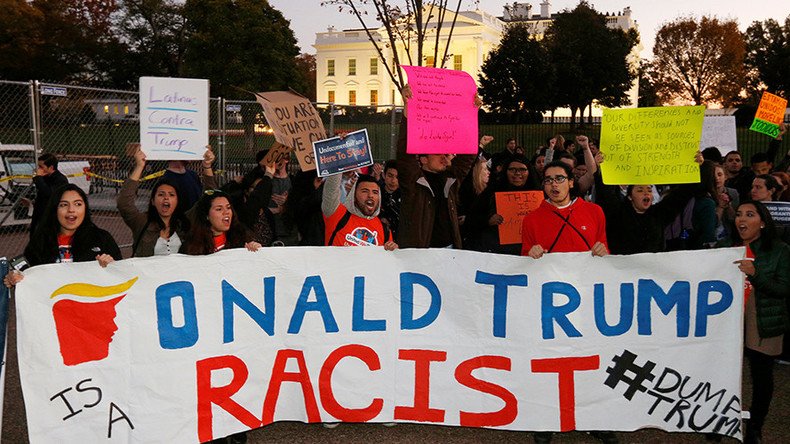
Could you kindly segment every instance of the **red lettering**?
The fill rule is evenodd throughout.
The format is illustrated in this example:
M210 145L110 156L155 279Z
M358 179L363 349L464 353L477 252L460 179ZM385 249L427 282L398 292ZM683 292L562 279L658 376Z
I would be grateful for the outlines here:
M383 399L375 397L368 407L355 409L342 407L337 401L332 390L331 380L334 369L341 359L348 357L354 357L364 362L371 371L380 370L381 366L379 358L375 351L369 347L357 344L349 344L341 347L333 351L327 358L322 367L319 378L319 392L321 401L324 408L328 413L340 421L353 422L366 422L374 418L381 412L383 405Z
M196 362L198 430L198 438L200 442L205 442L213 439L213 427L212 404L216 404L251 429L261 427L261 421L243 407L230 398L234 394L243 386L248 377L248 370L244 362L236 356L227 355L204 359ZM228 369L232 371L233 377L228 385L219 387L211 387L211 375L214 370Z
M302 389L307 417L308 423L321 422L320 415L305 361L303 352L299 350L288 349L278 350L273 367L270 381L265 398L263 407L262 422L264 426L273 423L274 414L282 383L285 382L295 382L300 384ZM298 370L297 372L286 372L285 369L288 359L296 359Z
M536 373L558 373L559 387L560 428L562 432L575 430L576 426L575 421L575 396L574 371L595 370L599 368L599 355L594 356L540 359L531 360L531 370Z
M468 427L489 427L507 425L514 421L518 413L518 405L516 397L509 391L501 386L477 378L472 375L473 370L481 368L488 368L511 371L511 359L500 356L479 356L465 361L458 365L455 372L455 377L458 382L465 386L481 392L493 395L503 400L505 404L499 411L486 413L460 412L460 425Z
M445 361L447 353L443 351L425 350L399 350L399 359L404 360L415 360L414 406L396 406L394 410L394 418L397 420L409 420L425 422L444 422L445 411L441 409L433 409L429 407L430 381L430 364L432 361L441 362Z

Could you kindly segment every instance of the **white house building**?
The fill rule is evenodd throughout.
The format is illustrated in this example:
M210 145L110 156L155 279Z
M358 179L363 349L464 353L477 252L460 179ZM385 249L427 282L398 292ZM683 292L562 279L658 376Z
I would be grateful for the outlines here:
M339 31L332 26L326 32L316 33L316 89L318 102L330 102L342 105L382 106L402 103L399 93L384 68L377 52L364 29L352 29ZM539 39L557 15L550 12L550 0L544 0L540 5L540 12L533 14L531 3L519 3L505 4L502 16L498 17L480 10L459 12L448 51L449 60L445 64L446 68L466 71L477 80L482 65L489 52L497 47L508 23L524 22ZM607 26L625 29L637 28L637 23L631 17L631 9L627 7L621 12L606 15ZM392 48L387 47L387 35L384 27L370 31L392 65ZM446 35L451 25L454 12L447 10L440 40L439 56L443 54L447 40ZM433 40L426 39L422 66L435 66ZM636 83L629 93L632 104L636 106L638 89ZM397 48L401 63L408 64L405 51L400 44ZM641 45L632 52L632 62L637 66ZM566 110L557 110L554 116L564 116ZM600 115L601 111L594 108L593 115ZM428 25L436 28L435 23Z

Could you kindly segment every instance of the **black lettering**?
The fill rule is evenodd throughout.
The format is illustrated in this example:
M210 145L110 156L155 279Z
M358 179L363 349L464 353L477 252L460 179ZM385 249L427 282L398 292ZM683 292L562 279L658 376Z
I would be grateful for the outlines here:
M133 430L134 426L129 417L116 405L112 402L110 402L109 416L108 433L107 437L110 438L112 437L112 429L114 423L123 419L128 423L129 427ZM113 415L114 409L121 414L116 418L114 418Z
M83 388L83 384L93 380L89 378L81 381L75 386L76 391L79 392L96 391L96 401L91 404L84 404L84 408L91 408L97 405L101 402L102 398L102 393L101 389L95 386L89 386Z
M54 401L56 398L60 398L64 403L68 409L70 413L62 419L65 421L74 416L80 413L82 409L75 411L71 405L66 398L64 394L73 389L70 387L63 390L50 398L50 401Z

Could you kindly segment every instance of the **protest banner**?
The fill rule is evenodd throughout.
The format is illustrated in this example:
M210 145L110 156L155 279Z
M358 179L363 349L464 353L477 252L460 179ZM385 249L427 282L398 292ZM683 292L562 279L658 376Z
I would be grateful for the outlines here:
M319 177L326 177L374 164L366 128L346 134L343 138L335 137L313 142L313 146L317 169Z
M544 199L544 195L543 191L513 191L511 192L495 192L495 198L496 212L503 217L504 221L498 226L499 240L500 245L522 243L522 238L521 231L524 216L538 208Z
M294 151L293 147L288 147L280 143L275 141L275 142L261 161L266 165L274 165L281 160L286 158L290 158L290 153Z
M208 116L209 112L209 81L204 79L141 77L139 81L140 109L140 145L148 160L201 160L209 142Z
M700 151L710 147L716 147L723 156L732 151L737 151L737 145L736 122L735 116L704 116L701 140L699 146Z
M604 109L602 118L600 148L605 156L605 162L601 164L602 177L605 184L616 185L638 185L694 183L700 181L699 168L694 159L700 144L705 108L704 106L686 106L682 107L662 107L619 109Z
M303 172L315 169L314 157L312 147L312 142L327 138L326 132L319 114L308 99L289 91L255 93L256 99L261 105L267 122L274 132L275 138L278 142L295 150L297 159Z
M784 119L788 101L785 99L765 91L764 91L757 109L754 120L750 128L750 130L765 134L771 137L776 137L779 133L779 128Z
M776 201L771 202L763 202L763 203L770 213L773 220L777 225L784 226L790 226L790 202Z
M444 249L412 249L389 252L381 248L290 247L224 251L206 256L174 255L116 261L104 269L94 262L43 265L29 269L16 290L19 362L30 437L32 443L118 441L179 443L205 441L277 421L334 422L406 422L519 430L635 430L652 426L669 431L710 432L740 438L743 275L732 262L744 257L744 248L600 257L584 253L553 253L540 259Z
M477 87L473 78L467 72L427 67L401 65L407 75L413 96L406 104L408 117L407 130L407 152L413 154L476 154L478 150L478 111L473 102Z

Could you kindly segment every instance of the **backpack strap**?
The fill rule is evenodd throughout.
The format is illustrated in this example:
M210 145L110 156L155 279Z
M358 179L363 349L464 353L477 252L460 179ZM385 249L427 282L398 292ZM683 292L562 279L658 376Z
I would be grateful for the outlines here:
M332 246L335 238L338 233L349 221L351 216L351 212L346 209L345 213L340 219L337 224L328 241L326 246Z

